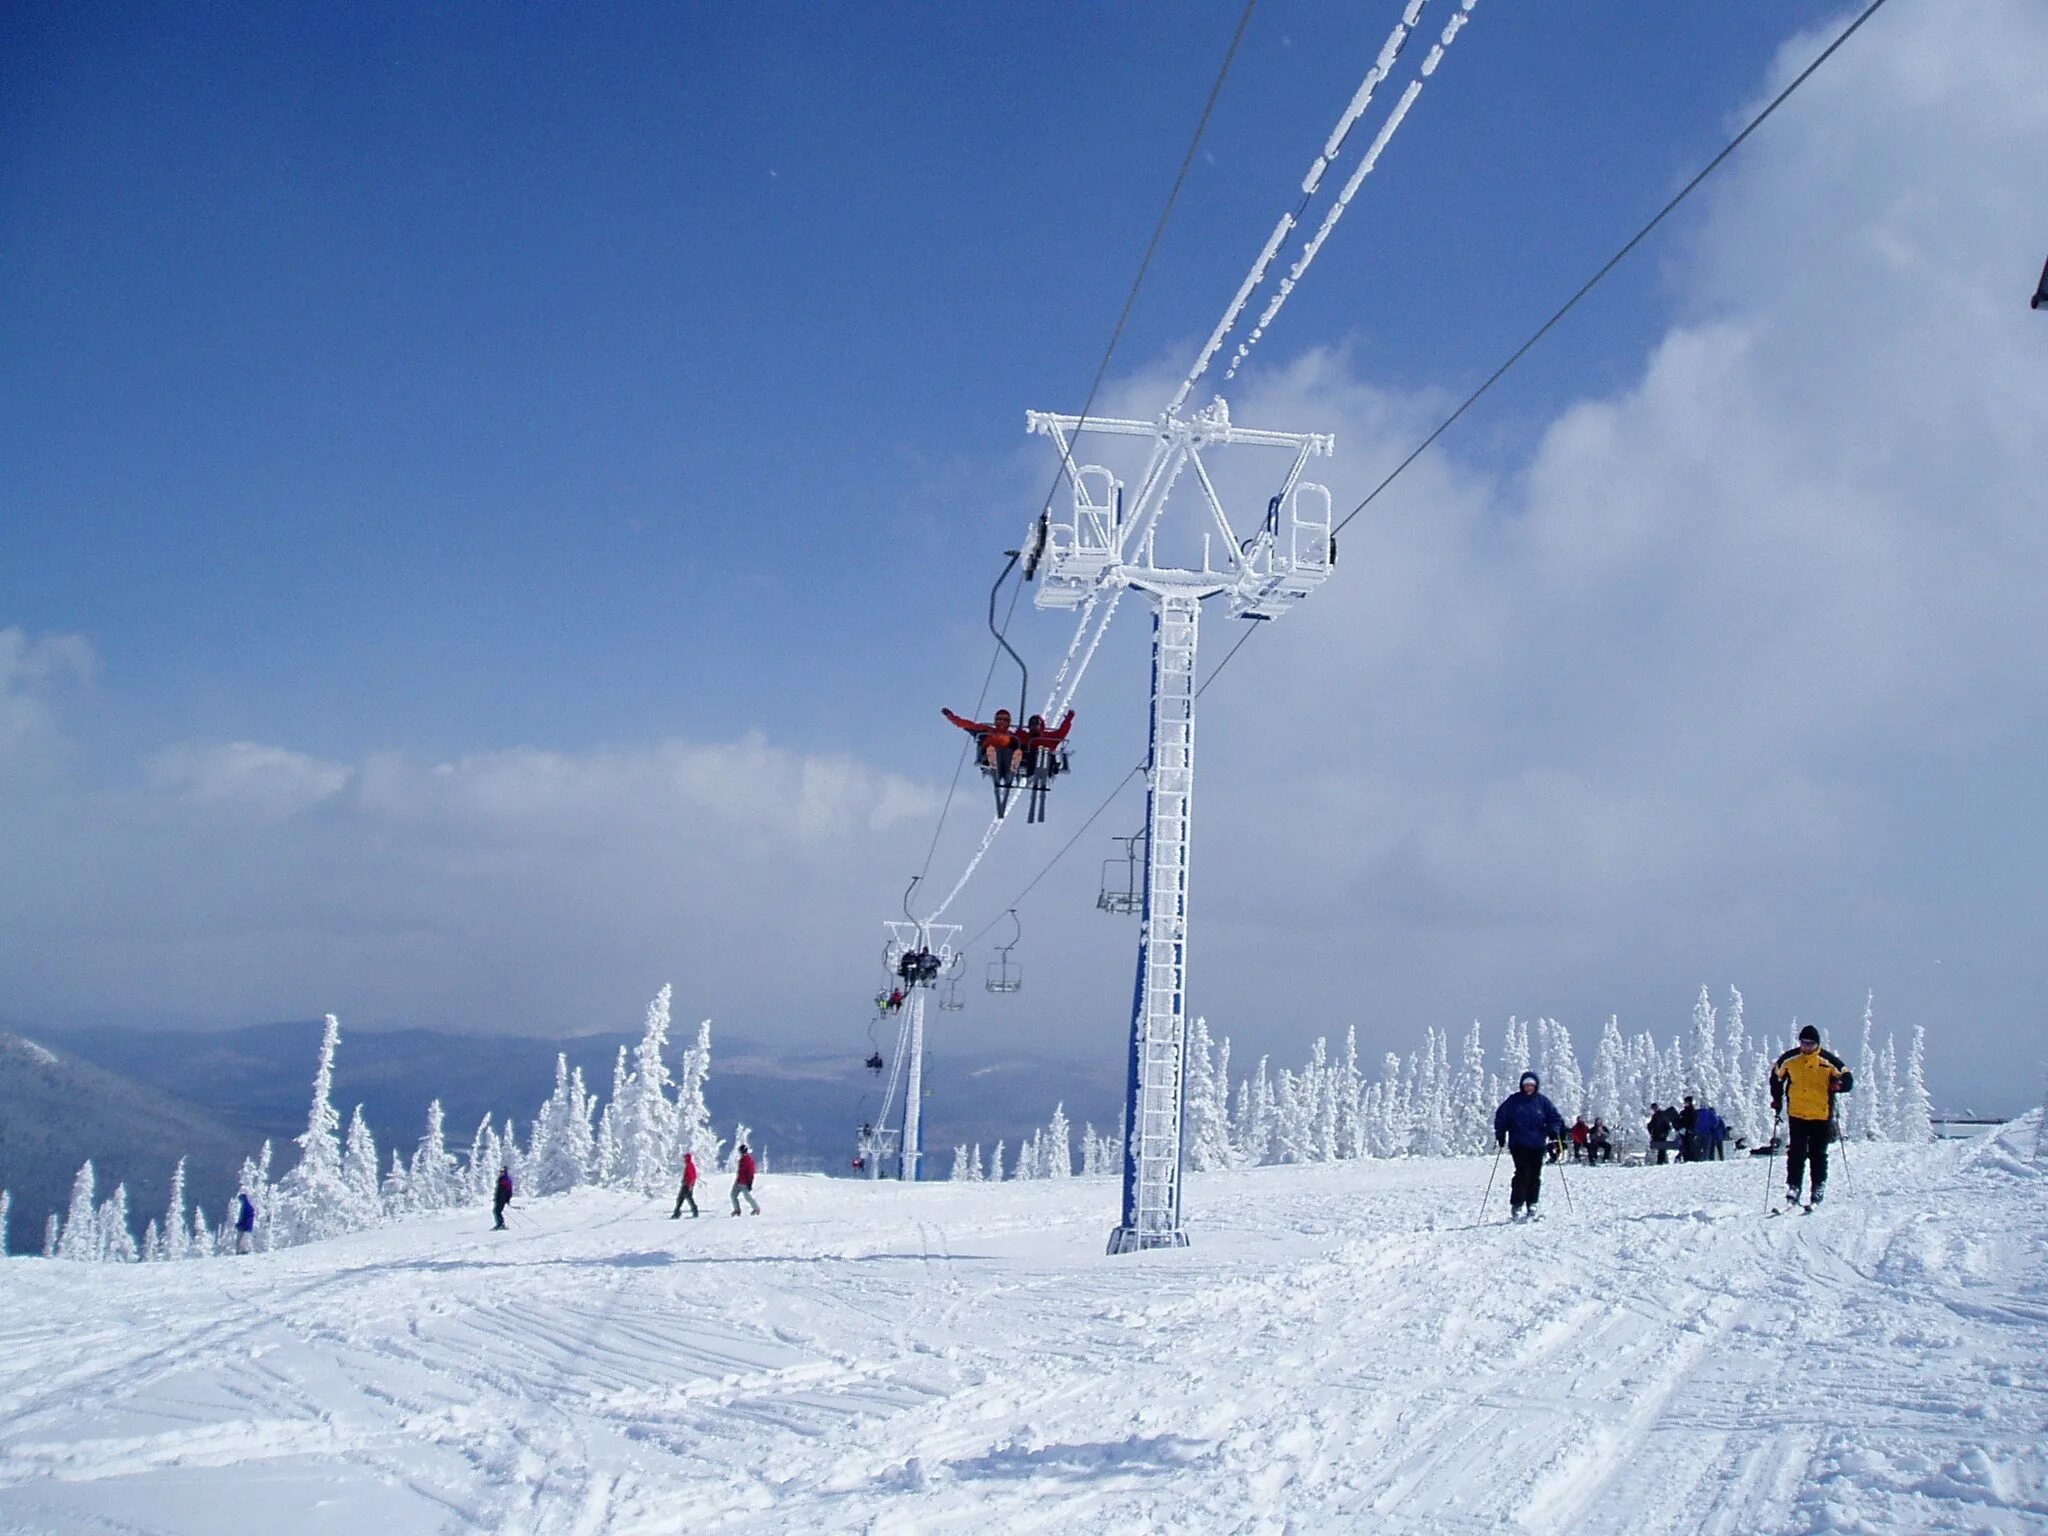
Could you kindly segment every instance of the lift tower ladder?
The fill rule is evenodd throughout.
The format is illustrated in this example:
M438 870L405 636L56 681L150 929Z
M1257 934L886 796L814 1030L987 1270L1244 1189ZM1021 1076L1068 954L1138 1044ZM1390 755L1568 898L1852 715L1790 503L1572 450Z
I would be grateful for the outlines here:
M1034 603L1043 608L1076 608L1094 596L1127 587L1146 592L1154 608L1150 742L1147 764L1146 855L1130 1041L1121 1222L1107 1242L1110 1254L1187 1244L1181 1223L1191 814L1194 779L1194 710L1201 603L1221 595L1232 618L1273 619L1318 588L1333 572L1335 559L1329 491L1301 478L1309 457L1333 451L1331 436L1237 427L1220 397L1198 412L1143 421L1027 413L1027 429L1054 439L1073 492L1071 519L1047 522L1032 546L1042 568ZM1275 493L1232 518L1203 454L1224 445L1281 449L1293 454ZM1200 534L1200 564L1176 565L1160 557L1161 534L1190 535L1165 523L1166 503L1189 470L1208 511L1210 527ZM1074 449L1086 433L1152 440L1134 495L1104 465L1076 463Z

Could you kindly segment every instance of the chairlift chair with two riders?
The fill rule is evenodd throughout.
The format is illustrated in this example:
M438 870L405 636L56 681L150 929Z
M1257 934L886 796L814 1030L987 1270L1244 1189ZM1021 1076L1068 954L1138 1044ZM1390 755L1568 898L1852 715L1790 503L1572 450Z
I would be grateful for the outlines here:
M1022 983L1021 969L1010 958L1012 950L1021 939L1021 925L1013 908L1008 913L1015 929L1012 940L1007 944L998 947L996 960L988 963L985 990L999 994L1011 994L1021 991Z
M1023 553L1014 549L990 593L987 623L1000 648L1020 667L1019 707L1014 717L1008 709L998 709L989 722L974 721L942 707L945 718L974 737L978 768L993 784L997 819L1005 818L1018 787L1026 791L1027 823L1044 822L1051 779L1070 770L1071 760L1065 743L1075 716L1070 708L1057 726L1049 725L1041 716L1028 713L1029 685L1028 667L995 621L996 596ZM1038 551L1035 547L1021 577L1028 582L1035 572Z

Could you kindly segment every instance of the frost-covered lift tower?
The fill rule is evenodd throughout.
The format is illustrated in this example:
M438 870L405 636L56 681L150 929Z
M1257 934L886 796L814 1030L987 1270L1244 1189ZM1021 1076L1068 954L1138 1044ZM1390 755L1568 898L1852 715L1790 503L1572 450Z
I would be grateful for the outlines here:
M907 984L896 1052L876 1127L886 1121L898 1079L903 1080L905 1095L899 1138L899 1177L905 1181L918 1181L923 1154L921 1104L924 1069L924 1010L931 983ZM939 959L942 976L954 961L953 939L961 932L960 925L894 921L885 923L889 936L884 958L892 972L904 954L927 949ZM878 1154L885 1148L888 1132L879 1132L876 1144ZM879 1157L875 1166L879 1175Z
M1197 644L1202 602L1221 595L1231 618L1275 619L1326 581L1334 565L1330 492L1301 478L1310 456L1332 451L1332 436L1238 427L1221 397L1189 416L1170 410L1154 421L1100 419L1029 412L1027 430L1053 438L1072 485L1072 521L1047 522L1036 545L1041 574L1035 600L1041 608L1070 609L1130 587L1146 593L1154 609L1145 865L1130 1047L1121 1222L1107 1243L1109 1253L1187 1244L1181 1221L1189 874ZM1242 525L1233 522L1204 456L1217 448L1242 446L1288 450L1294 455L1276 493ZM1200 567L1163 565L1158 558L1163 515L1172 490L1191 469L1212 523L1200 536ZM1105 466L1075 464L1074 442L1087 433L1151 439L1152 446L1134 496Z

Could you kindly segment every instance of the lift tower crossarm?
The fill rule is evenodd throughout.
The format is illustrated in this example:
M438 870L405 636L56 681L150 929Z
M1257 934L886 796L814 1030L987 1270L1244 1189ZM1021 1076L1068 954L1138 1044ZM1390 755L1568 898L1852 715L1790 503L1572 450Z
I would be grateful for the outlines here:
M1072 609L1133 587L1146 593L1154 609L1143 896L1130 1042L1121 1220L1108 1241L1111 1253L1186 1245L1181 1219L1186 1037L1186 988L1197 649L1203 600L1223 595L1231 617L1275 618L1320 586L1334 568L1329 492L1301 479L1309 458L1334 451L1332 435L1239 427L1220 396L1199 412L1143 421L1028 411L1027 431L1054 439L1074 495L1071 517L1045 520L1034 554L1039 573L1036 606ZM1234 524L1203 455L1214 449L1240 446L1289 450L1294 457L1277 495L1256 510L1256 531L1240 540L1236 525L1251 526L1250 509ZM1160 563L1157 531L1179 479L1190 463L1215 532L1203 535L1200 568ZM1152 448L1128 506L1122 484L1102 465L1076 465L1073 445L1084 432L1151 440Z

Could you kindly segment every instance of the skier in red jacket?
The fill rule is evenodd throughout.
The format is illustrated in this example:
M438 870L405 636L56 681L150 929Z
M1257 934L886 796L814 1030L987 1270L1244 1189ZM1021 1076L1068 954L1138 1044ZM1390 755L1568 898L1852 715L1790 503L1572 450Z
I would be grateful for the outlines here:
M1050 778L1062 770L1060 750L1074 722L1074 713L1070 708L1057 728L1048 727L1041 715L1030 715L1021 737L1025 776L1028 789L1027 824L1045 820L1045 802Z
M998 709L989 723L973 721L942 707L942 714L951 722L976 737L978 759L984 772L990 775L994 783L998 817L1005 815L1010 797L1022 768L1025 755L1023 735L1015 727L1008 709Z
M755 1161L747 1145L743 1143L739 1146L734 1181L731 1193L732 1215L737 1217L741 1214L740 1201L744 1197L755 1215L760 1214L760 1208L753 1194L753 1186L755 1175Z
M694 1188L699 1179L693 1151L686 1151L683 1166L681 1183L672 1219L679 1219L684 1204L688 1203L693 1219L701 1214L694 1196Z

